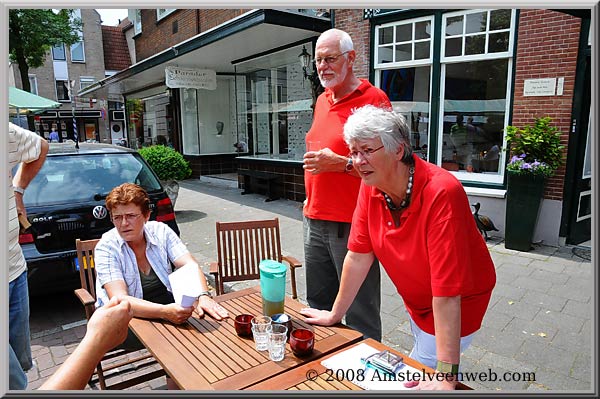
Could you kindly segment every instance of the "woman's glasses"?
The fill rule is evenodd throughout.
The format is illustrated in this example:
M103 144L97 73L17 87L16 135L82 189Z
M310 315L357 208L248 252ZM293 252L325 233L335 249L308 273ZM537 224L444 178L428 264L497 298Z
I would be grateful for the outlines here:
M353 160L353 161L357 159L359 155L359 154L365 159L370 159L373 153L377 152L378 151L383 148L384 148L384 144L379 147L374 149L368 148L367 148L363 150L357 150L351 151L349 155Z
M133 214L113 215L112 214L111 219L114 224L120 224L124 220L127 222L132 222L136 220L143 214L139 213L137 214Z

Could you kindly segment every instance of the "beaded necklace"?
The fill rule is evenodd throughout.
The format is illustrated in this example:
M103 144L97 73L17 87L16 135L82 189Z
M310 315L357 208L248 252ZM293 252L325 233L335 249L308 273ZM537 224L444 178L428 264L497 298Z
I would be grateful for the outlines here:
M392 211L399 211L408 207L410 203L412 191L413 184L413 180L415 169L414 164L409 167L409 174L408 181L405 198L401 201L400 205L396 207L393 202L391 198L385 193L383 193L384 198L386 201L388 208Z

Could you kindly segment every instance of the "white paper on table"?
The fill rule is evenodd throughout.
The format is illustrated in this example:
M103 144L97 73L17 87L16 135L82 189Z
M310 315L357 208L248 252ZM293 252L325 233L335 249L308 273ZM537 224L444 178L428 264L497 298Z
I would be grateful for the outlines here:
M188 263L177 269L169 275L169 280L171 285L172 293L176 303L184 307L189 307L193 305L194 301L198 298L201 291L201 285L198 266L194 263Z
M336 378L343 375L341 371L336 374L337 370L343 370L344 378L366 390L388 390L392 391L401 390L411 390L414 388L406 388L403 383L409 380L405 377L403 382L398 376L395 381L389 377L385 377L383 372L365 366L361 359L380 351L367 344L362 343L354 347L343 351L320 362L324 367L331 369L333 373L331 377ZM407 372L410 371L412 377L415 373L422 374L421 371L405 364L405 365L397 374L397 376L401 374L408 376ZM364 370L364 378L358 376L358 370Z

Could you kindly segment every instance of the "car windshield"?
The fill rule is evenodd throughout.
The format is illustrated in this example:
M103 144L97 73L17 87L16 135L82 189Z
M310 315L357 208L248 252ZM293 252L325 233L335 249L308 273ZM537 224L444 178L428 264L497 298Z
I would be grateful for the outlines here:
M42 168L27 188L24 198L25 206L39 206L55 204L91 201L103 201L112 188L126 182L131 182L140 185L148 192L161 190L160 183L148 167L136 153L114 153L106 154L64 155L48 156Z

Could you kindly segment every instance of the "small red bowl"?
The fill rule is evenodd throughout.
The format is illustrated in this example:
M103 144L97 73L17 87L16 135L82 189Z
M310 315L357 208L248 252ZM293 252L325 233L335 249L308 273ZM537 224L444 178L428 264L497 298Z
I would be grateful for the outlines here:
M252 336L252 329L251 322L254 316L249 314L241 314L236 316L234 320L234 324L236 332L239 336Z
M314 346L314 335L313 331L306 329L294 329L291 334L289 340L290 346L295 356L305 356L311 354L313 350Z

